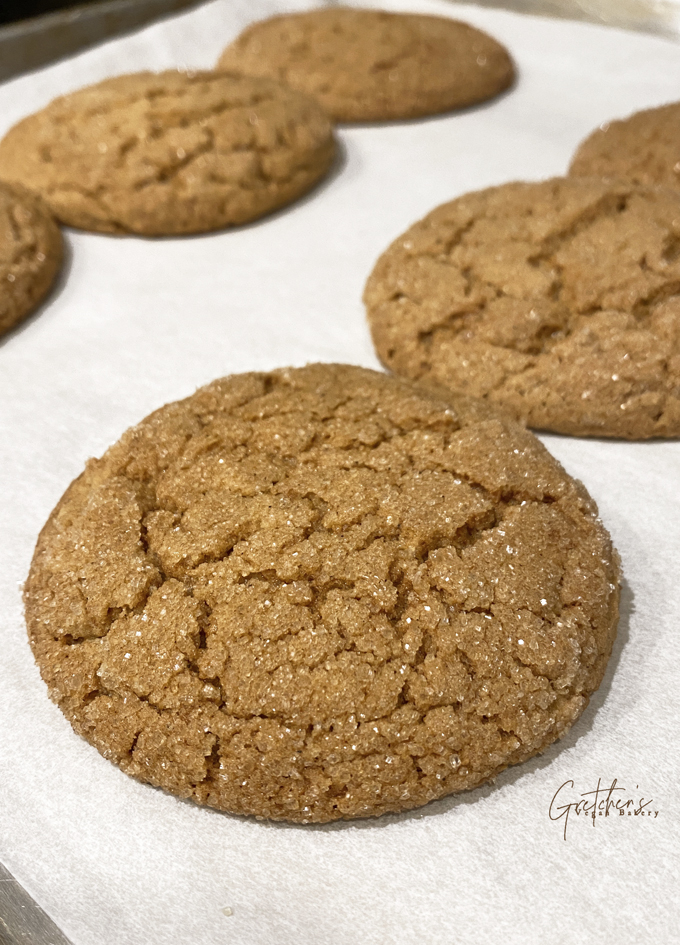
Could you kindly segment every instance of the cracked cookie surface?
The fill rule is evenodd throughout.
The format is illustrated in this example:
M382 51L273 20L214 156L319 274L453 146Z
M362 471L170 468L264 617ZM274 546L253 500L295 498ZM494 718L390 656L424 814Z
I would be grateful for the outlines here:
M512 61L504 47L485 33L464 23L444 17L344 8L334 8L273 17L250 25L223 53L217 66L245 74L269 76L316 97L331 116L340 121L375 121L412 118L464 107L493 97L511 85L516 75Z
M480 402L441 391L437 396L399 378L345 365L312 365L305 368L227 377L157 411L128 432L70 486L40 535L24 595L30 643L51 695L79 733L125 771L146 782L226 811L305 823L398 812L477 785L543 749L570 728L601 681L617 627L618 558L583 486L570 478L531 433Z
M680 435L680 195L672 191L588 178L557 178L539 183L513 183L470 194L437 208L396 240L377 262L363 293L375 346L382 362L393 371L426 382L433 381L501 405L533 427L571 434L629 438L672 437Z
M0 143L0 176L38 191L60 222L83 229L119 234L168 235L203 232L251 221L287 204L304 194L329 170L336 150L330 122L316 101L268 79L247 78L223 73L169 73L139 73L112 78L62 97L15 125Z
M29 315L48 293L61 266L63 255L63 245L60 231L44 203L22 187L12 186L0 181L0 335L5 333Z
M617 178L648 186L662 186L680 190L680 102L638 112L625 119L606 122L581 143L572 160L569 170L569 175Z

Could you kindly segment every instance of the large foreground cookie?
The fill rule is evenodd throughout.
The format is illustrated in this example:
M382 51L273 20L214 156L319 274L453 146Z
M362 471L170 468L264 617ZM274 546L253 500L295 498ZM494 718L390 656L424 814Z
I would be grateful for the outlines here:
M365 300L374 341L382 362L396 372L499 403L532 426L569 434L642 438L680 435L680 195L669 191L590 179L559 178L541 183L513 183L464 196L439 207L397 239L380 259L366 285Z
M506 767L540 752L569 728L601 681L616 629L618 597L617 559L591 500L530 433L473 400L424 392L409 382L352 366L316 365L305 368L225 378L153 413L72 483L41 533L24 595L30 642L50 693L77 730L126 773L223 810L306 823L400 811L481 783Z
M357 121L402 119L444 112L491 98L507 88L515 78L514 66L505 48L485 33L466 24L449 18L412 14L402 14L339 7L275 17L252 24L222 54L218 66L248 75L271 76L317 98L331 116L340 121Z
M0 183L0 336L30 314L49 291L60 268L63 254L62 239L59 229L42 201L22 188Z
M642 185L659 185L680 190L680 103L673 103L665 106L636 113L624 120L607 122L589 136L579 147L571 163L569 174L579 176L594 176L629 180Z
M16 124L0 143L0 176L39 191L59 220L66 224L94 231L154 235L192 233L245 223L285 205L310 189L330 169L335 149L331 124L316 101L267 79L245 78L226 74L165 72L122 75L57 99L44 109Z

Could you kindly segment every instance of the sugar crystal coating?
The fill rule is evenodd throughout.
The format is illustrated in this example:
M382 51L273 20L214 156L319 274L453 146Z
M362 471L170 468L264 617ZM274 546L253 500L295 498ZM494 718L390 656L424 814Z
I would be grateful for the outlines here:
M434 381L500 405L533 427L564 433L629 438L680 436L680 193L633 184L574 177L531 183L512 183L465 195L432 211L397 239L380 258L367 283L364 296L374 342L382 362L395 372L426 382Z
M44 203L34 195L19 186L12 186L0 180L0 335L9 330L31 313L48 292L61 266L63 251L61 234Z
M617 624L618 560L591 500L530 433L475 400L420 390L410 382L346 365L313 365L306 368L227 377L157 411L128 432L70 486L40 535L24 596L30 641L50 693L78 732L130 775L223 810L306 823L358 817L411 808L476 785L545 748L569 728L602 678Z
M39 192L61 223L100 232L154 235L194 233L247 222L283 206L307 191L329 170L335 151L331 124L319 105L312 99L268 79L246 78L223 73L169 71L157 74L145 72L111 78L59 98L13 127L0 143L0 176Z
M575 154L569 170L569 175L622 179L646 186L661 186L679 190L680 186L680 101L656 108L637 112L625 119L605 122L582 142Z
M489 35L467 24L447 17L336 7L272 17L252 24L224 51L217 66L246 75L269 76L317 98L330 116L339 121L380 121L434 114L473 104L496 96L514 82L515 69L507 50Z

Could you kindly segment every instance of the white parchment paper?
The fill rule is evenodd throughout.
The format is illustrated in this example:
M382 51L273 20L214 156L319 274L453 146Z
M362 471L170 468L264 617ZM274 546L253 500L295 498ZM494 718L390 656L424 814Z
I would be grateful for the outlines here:
M398 233L437 204L466 191L517 178L537 179L564 172L576 143L603 120L680 97L680 46L654 37L431 0L394 0L385 6L459 16L491 32L511 49L521 72L517 88L497 101L460 113L429 120L339 129L344 158L336 173L308 198L269 219L233 231L192 238L149 240L67 232L71 258L61 285L41 311L0 344L0 857L76 945L317 945L453 945L627 943L661 945L679 940L678 811L680 688L680 443L633 444L546 436L543 441L594 495L622 557L626 580L619 636L604 683L569 735L539 758L502 774L494 784L406 815L325 827L276 826L207 811L130 780L76 735L46 694L26 641L20 596L38 531L69 482L127 428L153 409L227 373L321 360L344 361L377 367L359 298L376 257ZM223 46L251 19L311 4L273 0L215 0L203 7L0 87L0 132L56 95L119 72L178 66L210 67ZM570 817L566 841L563 820L549 820L550 799L565 781L565 802L616 778L630 799L644 798L657 816Z

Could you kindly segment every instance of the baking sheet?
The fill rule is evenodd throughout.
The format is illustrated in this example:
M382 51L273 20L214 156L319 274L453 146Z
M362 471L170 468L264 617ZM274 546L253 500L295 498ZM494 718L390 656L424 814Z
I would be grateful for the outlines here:
M422 943L663 943L678 940L678 809L680 537L679 442L633 444L543 436L548 448L591 490L621 554L626 579L619 636L604 683L570 733L542 756L502 774L496 783L404 815L323 827L272 825L199 808L127 778L76 735L47 696L26 642L20 596L38 531L68 483L128 427L156 407L224 374L324 359L376 366L359 296L376 257L396 235L438 203L469 190L516 178L537 179L563 172L577 141L603 120L675 99L680 89L680 46L659 38L433 0L394 0L381 6L459 16L491 32L511 49L521 70L518 88L495 102L454 115L410 122L339 129L343 157L333 175L305 200L271 218L233 231L191 238L148 240L68 232L69 261L64 278L46 307L0 344L0 498L3 522L0 559L0 858L76 945L165 945L191 943L380 945ZM125 70L211 66L223 46L251 19L315 4L274 0L215 0L204 7L0 87L0 132L59 93ZM587 818L571 809L565 841L564 819L550 820L550 801L564 783L554 809L614 780L645 814Z

